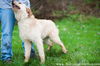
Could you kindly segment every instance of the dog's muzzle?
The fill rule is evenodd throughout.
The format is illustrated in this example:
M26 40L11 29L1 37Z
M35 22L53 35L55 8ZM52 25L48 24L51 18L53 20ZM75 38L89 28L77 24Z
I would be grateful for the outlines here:
M13 8L17 8L20 9L20 7L13 2L15 1L12 1L12 4Z

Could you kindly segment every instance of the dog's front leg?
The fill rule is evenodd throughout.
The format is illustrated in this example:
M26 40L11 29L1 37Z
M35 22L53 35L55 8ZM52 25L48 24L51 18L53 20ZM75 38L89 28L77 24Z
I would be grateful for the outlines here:
M43 43L42 39L38 39L35 41L38 51L40 57L41 63L42 65L45 61L45 56L44 52Z
M31 45L31 43L30 42L26 40L24 43L26 44L24 44L25 48L25 58L24 62L28 62L30 57Z

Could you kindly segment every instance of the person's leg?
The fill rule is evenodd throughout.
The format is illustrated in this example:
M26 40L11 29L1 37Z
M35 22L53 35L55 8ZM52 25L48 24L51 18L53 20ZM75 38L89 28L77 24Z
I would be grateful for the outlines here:
M0 24L1 22L1 7L0 9ZM1 41L1 33L0 35L0 43ZM1 52L0 53L0 61L1 59ZM1 51L1 47L0 46L0 51ZM1 42L0 44L1 46ZM0 26L0 28L1 28L1 27Z
M32 44L30 57L34 57L35 55L34 45ZM22 47L24 50L25 52L24 43L25 42L22 42Z
M1 26L2 31L2 35L1 46L1 57L3 61L10 60L11 60L12 54L13 56L12 51L12 34L15 22L15 19L14 14L12 10L13 9L8 8L10 9L2 9L2 13L1 17L2 15L1 20L1 24L2 28Z

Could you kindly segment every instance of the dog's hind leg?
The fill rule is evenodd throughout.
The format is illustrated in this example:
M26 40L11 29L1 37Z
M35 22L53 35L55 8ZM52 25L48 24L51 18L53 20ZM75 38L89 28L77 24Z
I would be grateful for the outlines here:
M53 42L49 39L48 38L47 42L49 46L48 45L48 50L50 50L52 48L53 44Z
M31 47L31 42L27 40L25 42L24 40L25 52L25 58L24 62L28 62L30 57Z
M43 45L43 41L40 37L40 39L36 39L35 41L35 45L36 44L39 55L42 65L45 61L45 57Z
M57 44L61 46L63 52L66 53L67 53L67 51L64 45L60 39L58 35L59 34L54 34L54 33L50 35L50 39Z
M45 42L48 46L48 50L50 50L52 48L53 44L53 42L49 39L51 38L48 38L44 40L44 44Z

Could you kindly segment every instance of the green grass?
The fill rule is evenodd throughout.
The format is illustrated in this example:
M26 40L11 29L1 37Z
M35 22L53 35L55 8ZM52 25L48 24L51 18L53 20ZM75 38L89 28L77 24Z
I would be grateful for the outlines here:
M41 66L62 66L62 65L64 66L70 64L77 64L81 66L83 64L96 64L100 63L100 18L92 17L92 16L76 15L72 15L68 17L60 20L55 20L55 22L58 28L59 28L60 34L61 39L68 50L68 53L67 54L63 54L61 51L61 48L57 45L55 44L51 50L52 51L47 51L47 46L45 46L46 62ZM18 34L18 28L16 25L13 33L13 60L14 62L10 64L4 64L1 62L0 61L0 66L2 65L3 66L24 66L22 65L29 66L39 66L42 65L38 62L40 62L38 58L32 59L31 59L29 63L25 64L24 65L24 60L23 56L24 56L23 50L21 46L21 41ZM36 45L35 48L36 53L37 55Z

